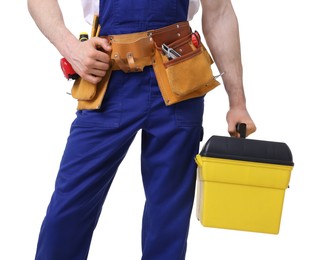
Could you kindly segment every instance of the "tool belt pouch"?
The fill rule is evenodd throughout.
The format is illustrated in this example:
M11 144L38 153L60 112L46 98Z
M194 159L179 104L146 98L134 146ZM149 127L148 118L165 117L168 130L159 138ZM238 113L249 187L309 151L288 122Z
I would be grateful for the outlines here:
M86 81L81 78L77 78L74 83L71 91L72 97L78 100L82 100L86 101L91 100L95 97L96 93L97 86L96 85Z
M78 100L78 104L77 109L80 110L84 110L82 109L88 110L99 109L101 105L103 97L104 97L112 71L112 66L111 68L107 70L106 74L101 81L97 84L96 85L84 80L85 79L79 78L74 82L74 83L71 91L72 97Z
M106 73L102 80L96 85L84 80L85 79L79 78L74 82L71 92L72 97L78 100L78 104L77 109L82 110L86 109L88 110L99 109L103 98L107 88L108 84L112 71L112 66ZM99 35L99 17L95 14L92 27L91 34L91 38Z
M190 30L187 35L171 42L165 43L169 47L176 51L180 56L170 60L163 51L161 39L156 39L156 35L154 33L153 37L155 44L155 58L153 66L155 72L159 87L163 96L166 105L170 105L188 99L202 96L213 89L221 83L215 80L212 72L211 65L214 63L211 57L201 42L199 43L198 47L195 47L191 39L192 34Z
M108 83L110 79L113 69L111 68L107 70L106 74L100 82L96 85L94 85L86 81L82 80L78 83L79 87L77 93L74 89L78 88L77 87L77 83L75 82L72 89L72 94L74 98L77 98L78 102L77 110L90 110L99 109L102 103L105 94L107 89ZM76 96L73 95L73 92L78 95Z

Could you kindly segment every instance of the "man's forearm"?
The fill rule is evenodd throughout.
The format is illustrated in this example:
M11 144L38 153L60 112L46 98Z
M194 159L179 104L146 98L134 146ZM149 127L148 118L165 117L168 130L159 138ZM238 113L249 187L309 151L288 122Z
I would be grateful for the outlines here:
M72 43L76 43L77 41L76 37L72 35L72 34L65 26L62 14L59 6L57 0L28 0L28 8L30 13L36 24L40 30L47 38L58 50L64 57L68 58L69 54L69 51L72 47Z
M87 41L81 42L66 28L61 10L57 0L28 0L28 6L30 13L40 30L57 49L61 54L64 57L68 60L77 74L85 80L93 84L96 84L101 81L109 67L110 58L108 53L112 50L107 40L99 37L93 37Z
M230 1L224 0L202 0L203 15L202 16L202 26L204 35L208 46L212 54L216 64L220 72L224 72L223 79L224 85L229 97L230 107L237 106L245 107L245 97L243 87L241 56L238 23Z

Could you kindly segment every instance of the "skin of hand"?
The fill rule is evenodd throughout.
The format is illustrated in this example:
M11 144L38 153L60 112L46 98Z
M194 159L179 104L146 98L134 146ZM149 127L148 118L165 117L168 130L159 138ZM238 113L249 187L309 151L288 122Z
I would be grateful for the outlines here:
M31 15L36 24L45 37L55 46L62 56L66 58L76 72L85 80L94 84L98 83L106 73L106 72L109 67L110 57L109 52L112 50L106 38L95 37L83 42L80 41L66 28L61 10L57 0L28 0L28 8Z
M105 76L106 72L109 68L110 57L111 47L108 43L106 39L101 38L97 37L92 38L83 42L78 41L70 51L68 60L72 65L73 69L85 80L95 84L102 80L103 76Z
M226 118L228 125L228 131L231 136L239 137L239 133L236 132L236 123L245 123L247 126L246 137L256 131L256 127L247 110L242 77L243 72L241 60L240 41L238 23L232 4L230 0L201 0L202 6L202 27L205 39L217 66L220 72L224 72L222 78L229 100L229 110L226 116Z

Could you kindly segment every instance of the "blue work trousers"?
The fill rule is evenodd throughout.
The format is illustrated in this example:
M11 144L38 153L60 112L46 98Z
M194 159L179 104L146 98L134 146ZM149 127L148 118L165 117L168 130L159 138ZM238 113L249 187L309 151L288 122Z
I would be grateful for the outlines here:
M104 201L116 172L137 132L142 130L142 146L141 161L142 177L146 200L144 210L142 232L142 260L180 260L185 259L186 246L195 188L196 168L194 158L198 151L200 141L202 137L202 119L204 103L203 97L192 99L170 106L165 106L156 81L152 67L146 67L143 72L126 74L120 71L113 72L101 109L89 111L85 110L77 112L77 116L72 124L70 133L57 177L55 189L41 228L36 255L36 260L82 260L87 258L92 235L98 221ZM111 258L116 260L116 255Z

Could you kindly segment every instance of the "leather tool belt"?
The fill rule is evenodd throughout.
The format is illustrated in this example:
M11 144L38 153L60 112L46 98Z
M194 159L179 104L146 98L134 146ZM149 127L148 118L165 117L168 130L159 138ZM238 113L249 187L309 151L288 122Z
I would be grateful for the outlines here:
M72 96L79 101L77 109L81 110L86 109L99 109L106 91L112 71L117 70L121 70L127 73L142 72L145 66L153 66L160 90L166 105L171 105L184 100L197 97L202 96L220 84L215 80L211 68L213 61L206 49L200 41L196 47L192 41L192 32L188 22L185 21L155 30L129 34L101 36L107 38L112 47L110 67L103 79L96 86L80 78L75 81L72 90ZM98 25L98 17L95 16L91 37L98 36L99 32Z

